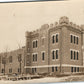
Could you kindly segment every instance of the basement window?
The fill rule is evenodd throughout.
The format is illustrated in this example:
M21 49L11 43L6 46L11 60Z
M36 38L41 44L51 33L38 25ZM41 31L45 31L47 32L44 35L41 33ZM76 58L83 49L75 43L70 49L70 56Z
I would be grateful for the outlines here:
M71 67L71 72L73 72L73 67Z
M54 72L54 67L52 67L52 72Z

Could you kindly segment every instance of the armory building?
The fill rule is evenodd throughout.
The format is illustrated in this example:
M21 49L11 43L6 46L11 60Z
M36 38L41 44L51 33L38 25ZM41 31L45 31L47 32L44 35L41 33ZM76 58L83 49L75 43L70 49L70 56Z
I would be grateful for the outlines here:
M66 16L60 18L59 23L57 22L54 23L56 24L49 24L51 25L46 24L42 25L41 28L35 31L31 32L26 31L26 41L25 48L23 48L19 50L8 52L8 53L5 57L7 62L5 63L4 63L2 58L4 57L4 53L1 53L0 56L0 71L3 75L5 70L6 75L7 74L11 74L15 73L20 74L29 74L27 73L34 74L52 73L54 72L58 74L59 73L77 73L84 72L84 53L84 26L79 26L69 21L68 17L64 17ZM4 71L4 67L5 65L5 69Z

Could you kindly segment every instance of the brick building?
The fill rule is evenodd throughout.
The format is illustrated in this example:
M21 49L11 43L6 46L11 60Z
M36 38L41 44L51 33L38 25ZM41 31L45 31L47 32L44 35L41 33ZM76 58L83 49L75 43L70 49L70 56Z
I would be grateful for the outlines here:
M64 17L66 16L60 18L59 23L57 22L54 23L56 24L49 24L51 25L46 24L42 25L41 28L41 29L31 32L26 32L26 52L27 54L25 58L26 58L25 62L25 66L24 67L26 71L26 73L49 73L53 72L58 73L73 73L77 72L75 73L83 72L83 66L84 62L83 61L84 57L83 59L84 54L83 51L84 51L83 47L84 43L84 31L83 33L84 29L83 30L84 26L81 26L81 27L77 25L72 23L71 21L70 23L68 17Z
M0 63L0 71L1 75L4 75L9 74L7 75L16 74L24 74L24 61L25 51L25 47L23 47L23 48L12 51L3 53L0 53L0 60L1 58Z
M5 70L5 74L14 74L12 73L21 74L29 74L27 73L36 74L50 73L54 72L58 74L59 73L76 73L83 72L84 70L84 51L84 26L79 26L69 21L68 17L64 17L66 16L60 18L59 22L60 23L56 22L53 24L49 24L51 25L46 24L42 25L41 28L35 31L31 32L26 31L26 41L25 48L20 49L6 53L1 53L0 56L0 71L3 75L4 73L4 68ZM7 59L5 64L3 59ZM5 55L5 58L4 57Z

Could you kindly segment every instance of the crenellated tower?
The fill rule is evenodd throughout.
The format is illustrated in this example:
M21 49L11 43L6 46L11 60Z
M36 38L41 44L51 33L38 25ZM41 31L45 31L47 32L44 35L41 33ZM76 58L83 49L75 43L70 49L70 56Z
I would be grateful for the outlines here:
M29 73L30 71L29 66L31 66L31 32L29 32L27 31L25 35L26 39L26 49L25 47L26 51L25 60L25 67L26 65L25 69L26 67L26 73Z

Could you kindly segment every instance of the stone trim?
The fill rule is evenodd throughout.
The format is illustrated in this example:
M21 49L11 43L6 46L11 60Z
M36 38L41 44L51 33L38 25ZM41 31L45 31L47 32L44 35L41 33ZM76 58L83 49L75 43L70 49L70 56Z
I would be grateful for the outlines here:
M38 41L38 39L37 39L35 40L34 40L31 42Z
M52 49L51 52L54 51L58 50L59 52L59 49Z
M70 50L70 51L74 51L79 52L79 50L71 49Z
M80 65L74 65L66 64L62 64L62 66L67 67L84 67L84 66Z
M80 37L74 34L69 34L72 35L79 38Z
M31 54L33 55L34 54L38 54L38 52L34 53Z
M60 64L55 64L57 65L47 65L35 66L26 66L23 68L42 68L45 67L43 68L52 67L57 67L55 66L59 67L60 65ZM61 66L64 67L84 67L84 66L78 65L74 65L66 64L62 64Z
M59 35L59 33L55 33L50 36L52 37L58 35Z
M58 65L47 65L35 66L26 66L23 68L42 68L45 67L43 68L51 67L60 66L60 64L56 64Z

